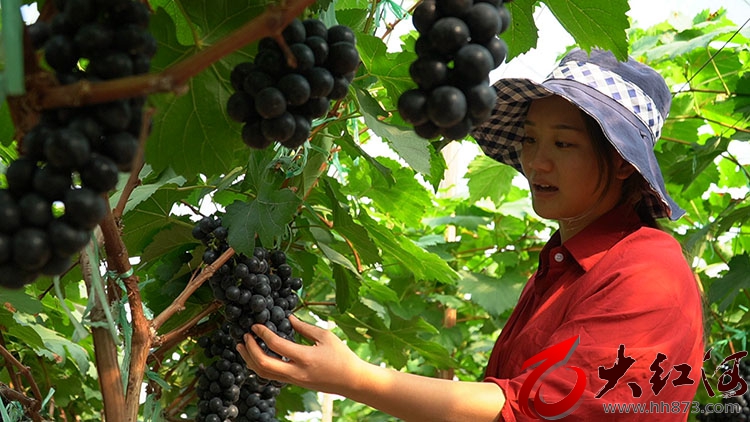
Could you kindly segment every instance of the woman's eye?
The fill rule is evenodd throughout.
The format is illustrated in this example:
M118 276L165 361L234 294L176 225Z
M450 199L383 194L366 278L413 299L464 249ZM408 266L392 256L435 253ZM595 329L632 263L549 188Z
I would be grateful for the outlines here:
M530 143L534 143L535 141L535 139L531 137L527 136L526 136L521 139L521 142L525 144Z
M555 143L557 147L564 148L571 147L573 144L567 142L561 141L560 141L555 142Z

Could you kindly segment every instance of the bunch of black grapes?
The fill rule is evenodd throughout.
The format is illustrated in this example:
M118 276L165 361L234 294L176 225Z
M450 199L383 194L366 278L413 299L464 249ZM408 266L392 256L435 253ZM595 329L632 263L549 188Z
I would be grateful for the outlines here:
M215 395L205 400L199 391L200 400L210 402L199 404L199 412L205 417L204 421L275 421L275 399L283 384L261 378L251 371L239 375L229 368L233 363L242 361L234 348L237 343L244 342L245 333L251 333L262 349L271 356L280 357L268 348L266 344L249 329L255 324L263 324L282 338L294 342L294 331L288 318L297 306L300 297L296 293L302 286L302 279L293 275L292 267L288 264L286 254L280 250L270 250L260 246L254 248L253 255L235 254L214 273L208 281L215 298L223 303L224 324L207 340L201 338L200 343L209 358L216 357L229 362L221 362L218 377L214 370L207 368L200 376L198 385ZM193 230L193 236L207 246L202 259L207 265L215 262L229 247L227 242L228 230L223 226L221 217L211 216L199 220ZM240 387L240 395L236 397L235 385ZM222 419L214 419L210 413L214 413ZM234 383L229 383L232 379L227 371L232 372ZM233 416L222 418L225 413ZM208 380L203 379L204 374Z
M199 399L196 422L224 422L228 421L241 422L268 421L276 422L275 416L276 398L280 392L281 384L260 377L246 367L241 357L235 350L236 341L229 333L229 323L225 322L220 329L210 335L202 337L198 340L199 346L203 348L205 356L212 360L210 364L199 368L196 390Z
M11 162L6 172L7 188L0 189L0 287L19 288L32 282L41 275L60 275L70 267L73 255L79 252L89 241L91 231L106 214L107 203L103 194L115 187L120 171L128 172L138 147L138 136L141 130L144 98L135 98L84 107L52 109L43 112L38 123L19 141L19 159ZM58 12L51 21L34 23L26 29L34 47L43 49L45 58L60 84L68 84L82 80L99 81L148 72L151 58L155 52L156 41L147 30L151 13L142 2L133 0L54 0Z
M199 399L196 422L222 422L226 420L234 421L239 415L239 409L236 404L240 400L241 387L247 378L249 371L244 364L242 358L235 349L236 342L229 334L229 323L224 323L221 327L209 336L201 337L198 341L199 346L203 348L206 357L214 358L208 366L203 366L199 369L196 390Z
M742 395L724 398L720 402L723 407L721 412L716 412L716 405L719 403L713 404L714 409L706 409L705 404L702 408L702 411L712 410L712 413L698 413L697 420L703 422L743 422L750 421L750 389ZM740 360L738 364L739 374L748 386L750 386L750 365L744 360ZM720 368L724 373L731 368L729 365ZM723 376L728 378L728 375ZM730 382L730 380L725 381Z
M295 18L283 31L283 39L294 57L295 64L290 65L281 47L273 38L264 38L259 42L257 54L252 62L244 62L235 66L230 76L231 83L235 91L227 101L227 113L233 120L243 123L242 138L245 144L254 149L264 149L276 142L288 148L298 148L310 137L313 119L326 115L332 100L342 99L347 95L349 85L354 77L360 61L354 32L348 26L338 25L328 28L318 19L299 20Z
M489 84L489 72L504 62L507 52L507 44L498 36L510 26L510 15L502 0L423 0L414 10L412 21L419 34L415 47L418 58L410 66L410 76L418 87L405 92L399 97L398 110L404 121L414 126L415 133L424 138L432 139L440 135L451 140L464 138L473 127L488 119L496 100L496 92Z

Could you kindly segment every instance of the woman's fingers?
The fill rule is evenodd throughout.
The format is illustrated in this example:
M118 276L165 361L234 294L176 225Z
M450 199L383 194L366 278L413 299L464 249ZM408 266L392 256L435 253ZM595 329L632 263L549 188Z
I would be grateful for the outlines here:
M311 341L316 342L326 333L328 333L328 331L314 325L303 322L294 315L290 315L289 320L293 327L295 331L304 337Z
M291 364L274 357L266 355L255 339L251 334L244 335L244 343L237 344L237 350L245 361L248 367L262 377L285 382L289 382L289 378L287 372L292 371ZM277 337L276 335L268 330L271 335Z

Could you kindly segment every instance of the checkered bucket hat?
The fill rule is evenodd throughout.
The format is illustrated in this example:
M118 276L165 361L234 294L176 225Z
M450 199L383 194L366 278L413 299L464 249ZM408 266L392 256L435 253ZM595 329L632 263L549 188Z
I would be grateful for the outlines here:
M659 165L653 151L671 104L671 94L664 80L656 71L632 58L625 62L618 61L610 51L593 50L590 55L580 49L576 49L567 54L542 84L526 79L517 78L501 79L494 84L498 96L492 117L473 130L472 134L487 156L522 171L520 161L521 139L525 136L524 122L531 100L558 94L577 106L597 121L618 153L634 167L645 179L651 188L644 199L656 218L668 217L675 221L685 213L667 193Z

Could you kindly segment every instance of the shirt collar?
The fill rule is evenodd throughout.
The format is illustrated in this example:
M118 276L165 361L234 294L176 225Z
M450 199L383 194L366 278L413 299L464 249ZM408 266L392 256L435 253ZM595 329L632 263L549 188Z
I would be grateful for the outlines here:
M607 251L619 241L643 225L639 217L632 206L620 205L607 212L564 243L561 247L567 250L584 271L588 271L597 264ZM559 230L553 236L547 246L552 247L561 246ZM551 250L545 246L546 251Z

